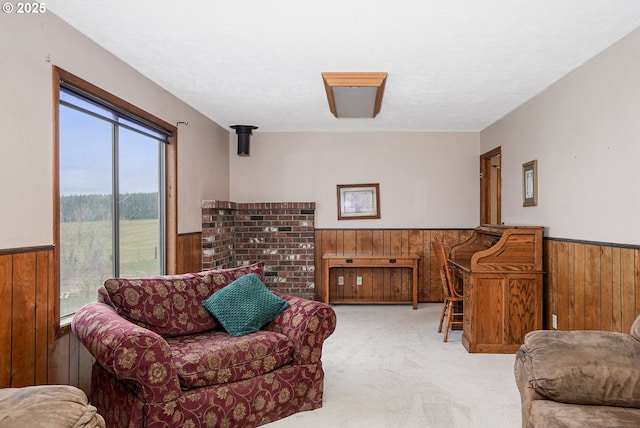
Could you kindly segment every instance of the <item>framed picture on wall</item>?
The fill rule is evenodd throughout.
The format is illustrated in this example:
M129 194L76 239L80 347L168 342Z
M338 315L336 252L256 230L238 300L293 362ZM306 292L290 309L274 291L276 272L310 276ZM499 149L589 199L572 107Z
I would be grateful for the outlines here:
M523 164L522 168L523 194L523 206L537 206L537 160L533 160Z
M338 220L359 219L380 219L380 204L379 183L373 184L365 184L337 185L338 215Z

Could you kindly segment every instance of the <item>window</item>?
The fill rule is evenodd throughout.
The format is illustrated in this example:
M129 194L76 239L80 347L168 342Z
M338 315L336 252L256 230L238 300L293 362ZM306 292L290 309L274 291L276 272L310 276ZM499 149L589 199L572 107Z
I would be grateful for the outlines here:
M167 150L175 130L167 129L124 109L116 103L95 95L77 82L69 83L62 79L59 83L57 125L58 132L57 145L58 158L57 179L57 254L59 278L59 317L63 318L73 314L82 305L96 300L96 291L108 277L137 277L162 274L168 271L167 264L167 231L176 229L167 226L167 188Z

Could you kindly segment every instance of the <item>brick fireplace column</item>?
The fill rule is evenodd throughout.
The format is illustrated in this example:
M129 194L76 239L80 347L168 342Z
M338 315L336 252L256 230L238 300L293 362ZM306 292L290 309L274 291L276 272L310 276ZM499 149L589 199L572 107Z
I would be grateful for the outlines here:
M265 262L265 284L272 290L311 299L315 298L315 232L315 202L239 203L223 201L202 201L202 233L203 269L227 268L261 261Z

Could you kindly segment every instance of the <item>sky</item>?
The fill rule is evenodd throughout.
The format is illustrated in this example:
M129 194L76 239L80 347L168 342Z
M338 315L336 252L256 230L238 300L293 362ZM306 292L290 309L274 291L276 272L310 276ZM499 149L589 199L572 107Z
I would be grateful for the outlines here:
M60 196L84 194L108 194L112 192L112 156L113 127L111 123L65 106L60 105ZM120 193L158 192L159 143L156 139L119 126L118 140ZM83 107L91 106L92 112L99 109L84 102ZM73 99L69 95L65 94L60 98Z

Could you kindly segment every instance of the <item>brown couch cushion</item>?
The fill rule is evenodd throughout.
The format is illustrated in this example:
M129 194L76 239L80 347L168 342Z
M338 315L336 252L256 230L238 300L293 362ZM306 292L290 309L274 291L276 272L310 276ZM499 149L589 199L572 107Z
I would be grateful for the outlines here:
M139 325L166 337L197 333L210 330L219 325L217 321L200 303L218 290L224 287L243 275L254 273L262 278L265 265L261 262L250 265L235 268L214 270L180 275L169 275L135 279L123 278L116 278L105 280L104 287L108 295L108 303L112 305L120 315Z
M87 397L83 391L75 387L67 385L44 385L19 388L10 388L0 389L0 427L59 428L84 428L105 427L105 422L101 415L97 413L96 408L88 403Z
M531 412L529 421L527 421L527 427L534 427L573 428L577 427L584 428L606 428L637 427L640 420L640 409L627 408L610 406L602 406L580 405L561 403L548 400L534 400L531 404Z
M254 377L267 373L288 363L291 359L293 351L293 344L286 335L268 331L261 331L238 337L234 337L223 331L211 331L211 332L179 337L166 338L171 350L182 388L187 389L204 386L233 382Z
M522 359L529 377L528 383L538 393L555 401L577 404L606 405L629 407L640 407L640 342L628 334L593 331L535 331L527 334L524 344L518 352L518 358Z

